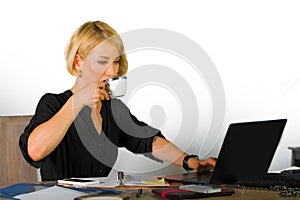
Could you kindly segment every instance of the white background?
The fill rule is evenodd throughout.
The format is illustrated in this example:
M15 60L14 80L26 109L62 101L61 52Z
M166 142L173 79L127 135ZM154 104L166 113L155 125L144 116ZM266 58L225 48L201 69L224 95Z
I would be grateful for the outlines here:
M69 38L76 28L88 20L100 20L108 23L120 33L141 28L160 28L172 30L184 35L199 44L213 61L221 77L225 91L226 99L226 109L224 125L221 133L215 133L223 137L230 122L284 118L288 118L288 123L270 169L279 169L291 166L291 153L288 146L300 146L299 130L300 126L300 97L299 93L300 85L299 70L300 58L300 3L295 0L269 1L263 0L241 1L195 1L161 0L141 1L137 0L125 1L103 1L95 0L75 1L54 1L12 0L0 2L0 23L1 27L0 48L0 91L1 98L0 115L22 115L33 114L37 103L41 96L47 92L59 93L71 87L75 79L69 75L65 68L64 49ZM222 137L217 137L217 141L210 152L215 157L219 149ZM140 57L132 57L128 64L133 63ZM203 112L211 115L209 109ZM171 133L166 134L172 138ZM136 116L140 115L137 110Z

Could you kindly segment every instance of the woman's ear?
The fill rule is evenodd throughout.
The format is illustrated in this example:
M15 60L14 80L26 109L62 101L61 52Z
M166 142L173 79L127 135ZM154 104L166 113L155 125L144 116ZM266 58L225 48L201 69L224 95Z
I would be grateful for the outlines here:
M81 67L83 63L83 61L78 53L77 55L76 53L74 63L74 67L77 71L81 71Z

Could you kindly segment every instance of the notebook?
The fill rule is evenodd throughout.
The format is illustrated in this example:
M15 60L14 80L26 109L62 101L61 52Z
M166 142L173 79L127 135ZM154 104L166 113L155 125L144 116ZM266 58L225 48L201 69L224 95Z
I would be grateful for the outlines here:
M214 184L237 183L241 183L245 181L253 181L259 179L267 174L270 165L287 121L286 119L274 119L276 120L255 121L234 123L230 124L226 134L215 166L213 170L208 170L165 176L165 180L170 181L178 181L184 184Z

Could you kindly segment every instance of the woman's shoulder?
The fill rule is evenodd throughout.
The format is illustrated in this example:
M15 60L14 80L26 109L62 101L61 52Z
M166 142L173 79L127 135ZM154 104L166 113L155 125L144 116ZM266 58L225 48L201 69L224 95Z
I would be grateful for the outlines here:
M43 102L51 102L55 101L60 102L62 103L67 101L72 95L72 94L71 90L67 90L61 93L46 93L42 96L40 101Z
M46 97L47 98L52 98L50 97L54 98L52 97L57 98L70 98L68 97L72 96L72 94L71 90L67 90L61 93L49 93L51 92L45 93L42 97L42 98Z

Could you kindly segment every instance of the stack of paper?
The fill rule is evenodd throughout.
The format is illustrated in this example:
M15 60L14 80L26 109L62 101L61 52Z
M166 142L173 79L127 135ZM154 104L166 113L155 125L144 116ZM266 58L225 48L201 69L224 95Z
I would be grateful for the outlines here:
M86 193L80 192L70 189L58 186L52 186L52 187L29 193L16 196L14 197L21 200L35 200L33 199L42 200L72 200L77 197L87 195Z

